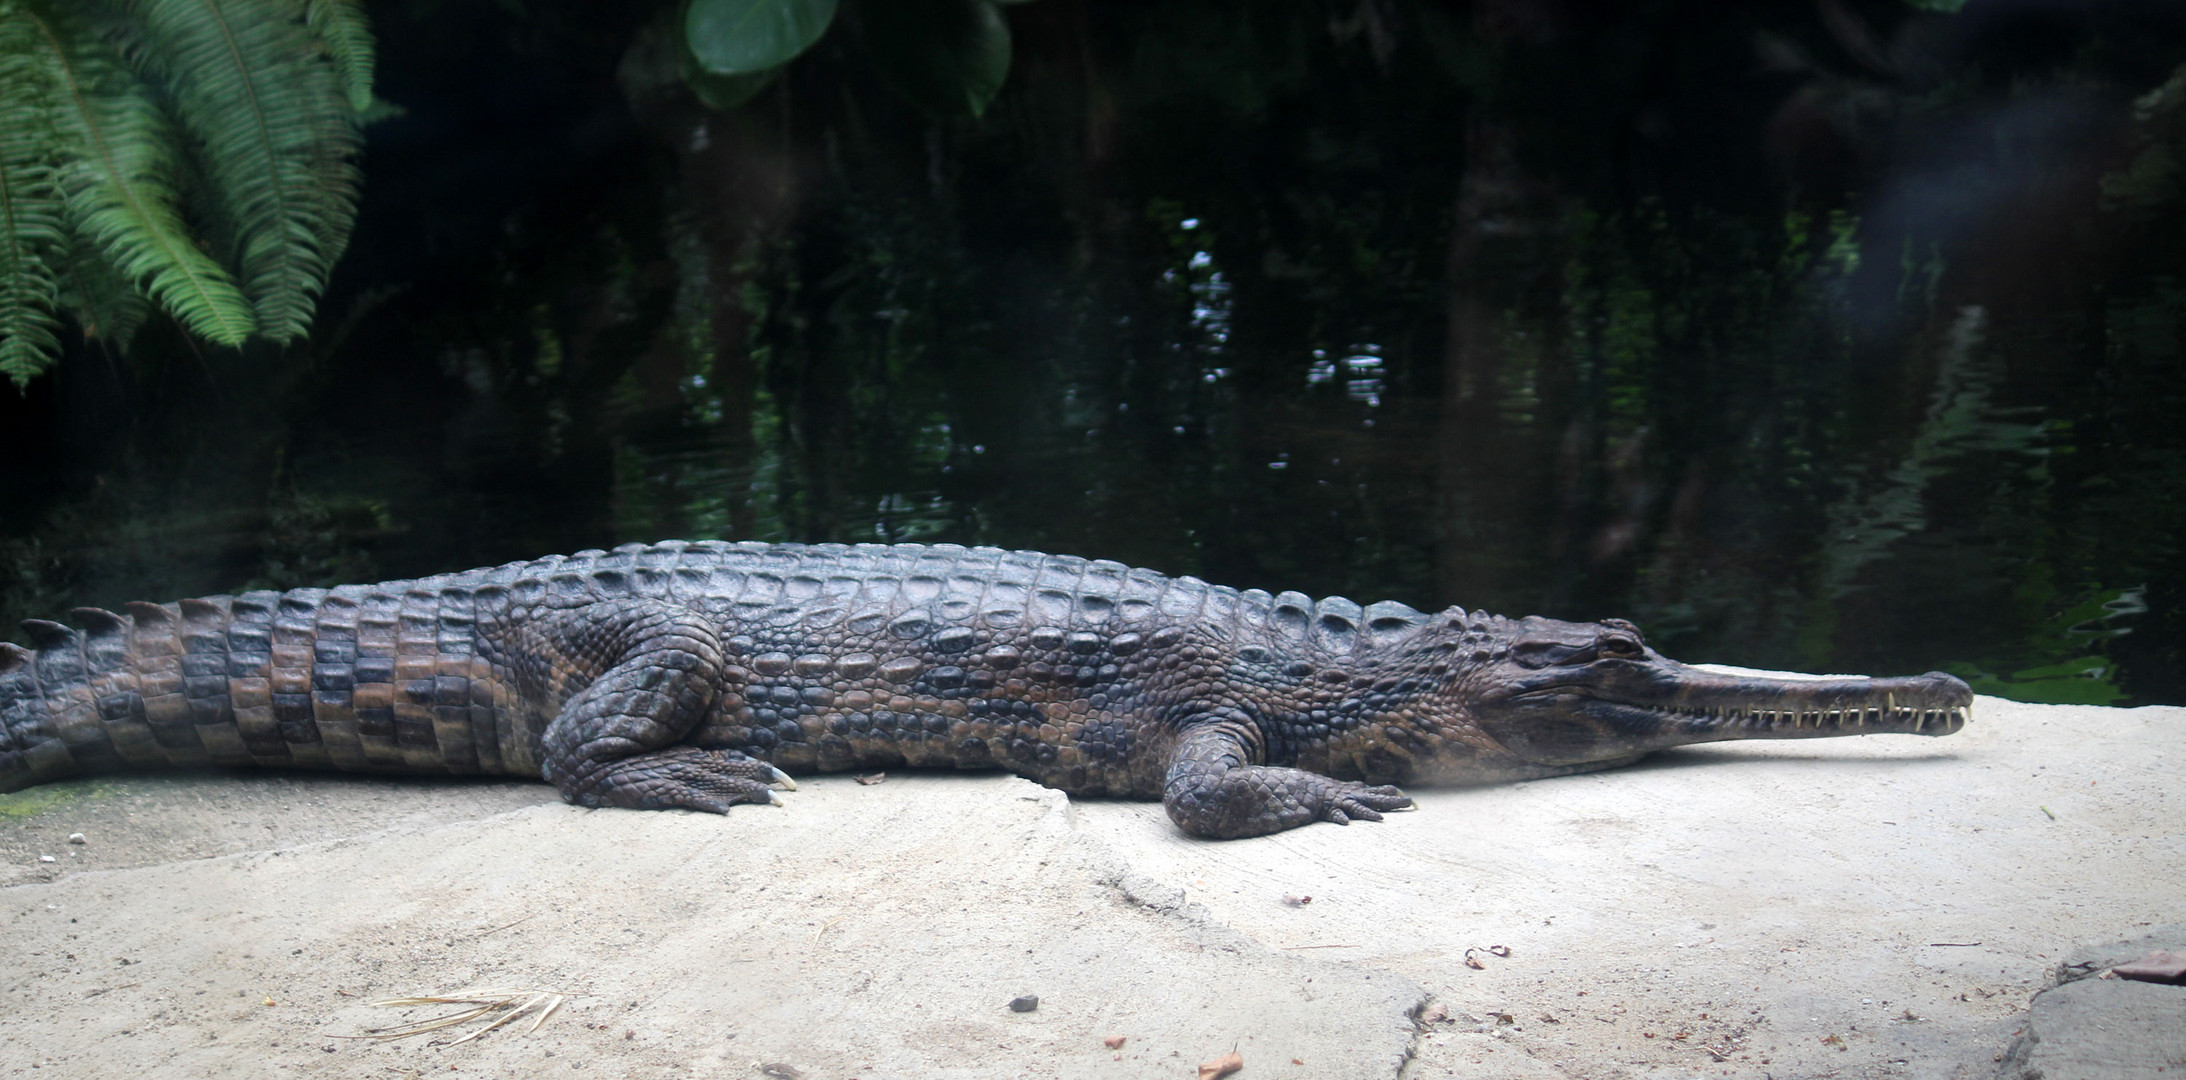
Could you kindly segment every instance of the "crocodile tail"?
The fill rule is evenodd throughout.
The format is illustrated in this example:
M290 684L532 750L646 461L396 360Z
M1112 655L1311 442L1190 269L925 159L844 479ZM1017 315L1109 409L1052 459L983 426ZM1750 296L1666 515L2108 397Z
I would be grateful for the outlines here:
M88 750L80 756L67 744L66 736L80 734L69 727L76 714L69 704L85 700L89 681L84 632L47 620L25 620L20 627L31 648L11 647L7 657L7 673L0 677L0 731L4 731L4 743L0 743L0 791L82 774L96 755Z
M34 703L42 704L36 692L32 667L36 654L13 643L0 642L0 793L18 790L37 782L25 753L27 745L18 739L18 729L27 729L33 719L32 708Z
M42 620L23 624L29 648L0 644L0 791L119 769L202 766L273 766L383 772L539 775L523 733L498 722L507 692L477 648L475 613L481 603L498 603L506 590L497 580L424 579L371 586L253 592L159 604L128 604L121 613L86 608L71 613L81 629ZM491 572L506 578L519 567Z
M0 792L70 777L132 768L249 763L248 754L220 754L216 730L210 746L185 696L184 639L190 628L184 609L215 616L223 629L228 617L217 604L195 600L176 607L132 602L125 614L85 607L70 613L81 629L39 619L21 624L31 647L0 646Z

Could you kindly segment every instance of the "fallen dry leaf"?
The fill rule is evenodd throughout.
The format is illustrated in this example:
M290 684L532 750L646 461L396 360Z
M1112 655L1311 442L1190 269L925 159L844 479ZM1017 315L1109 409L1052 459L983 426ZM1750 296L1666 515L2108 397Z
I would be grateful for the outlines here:
M858 784L868 786L880 784L886 780L885 771L868 774L860 774L853 777Z
M1419 1023L1424 1024L1430 1024L1450 1021L1446 1006L1441 1003L1436 1003L1426 1007L1419 1016Z
M458 1045L486 1034L528 1013L536 1014L526 1033L535 1032L571 995L562 993L527 989L476 989L440 995L387 999L367 1003L373 1007L404 1008L433 1005L470 1005L470 1009L413 1024L383 1029L372 1029L358 1035L330 1035L341 1039L400 1039L462 1025L500 1012L502 1016L447 1045Z
M1198 1068L1198 1080L1215 1080L1240 1070L1245 1066L1241 1057L1235 1050L1214 1061L1200 1064Z

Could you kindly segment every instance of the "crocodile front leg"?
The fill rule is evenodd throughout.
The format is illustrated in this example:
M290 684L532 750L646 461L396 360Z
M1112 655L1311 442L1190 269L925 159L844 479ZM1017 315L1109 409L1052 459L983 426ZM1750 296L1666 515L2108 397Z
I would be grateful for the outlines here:
M660 609L640 613L600 644L616 653L604 674L566 702L543 736L543 774L569 802L590 807L607 806L647 809L682 808L723 814L736 803L779 802L769 784L790 779L771 765L736 753L675 745L703 718L721 694L729 668L712 625L695 616Z
M1261 765L1263 743L1257 729L1243 716L1217 714L1187 728L1172 753L1162 798L1170 819L1189 834L1224 839L1273 834L1318 820L1347 825L1351 819L1381 820L1381 812L1409 807L1412 801L1400 789L1339 780L1301 769Z

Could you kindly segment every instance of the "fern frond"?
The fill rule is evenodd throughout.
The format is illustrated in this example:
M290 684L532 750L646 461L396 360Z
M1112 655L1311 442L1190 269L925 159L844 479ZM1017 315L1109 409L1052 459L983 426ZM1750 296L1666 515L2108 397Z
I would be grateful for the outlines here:
M63 243L63 204L50 161L58 139L47 116L52 93L48 74L34 50L36 27L27 12L0 5L0 370L20 387L52 364L60 351L55 331L56 288L52 264Z
M303 0L308 25L328 51L341 77L345 91L352 108L360 118L366 117L373 105L372 89L374 62L374 43L365 14L357 0Z
M354 161L362 140L341 75L313 38L299 0L125 0L140 28L143 59L167 79L182 123L200 142L205 173L235 227L239 276L263 335L284 344L307 333L317 298L353 224L359 177Z
M42 11L19 6L32 25L30 58L44 65L54 91L49 116L61 143L55 171L71 228L95 241L124 279L143 288L194 333L222 345L240 346L256 329L250 307L227 273L198 248L176 211L174 193L168 182L179 146L171 125L143 87L73 4Z
M120 276L91 240L76 236L68 246L64 267L58 282L61 304L75 318L87 338L102 341L124 354L150 312L150 303L140 290Z

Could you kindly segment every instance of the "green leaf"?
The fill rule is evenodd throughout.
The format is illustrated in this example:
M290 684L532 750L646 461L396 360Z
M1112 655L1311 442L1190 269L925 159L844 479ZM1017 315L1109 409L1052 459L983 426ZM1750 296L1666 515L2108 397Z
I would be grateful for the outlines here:
M2018 681L2028 681L2078 677L2100 680L2111 665L2103 656L2084 656L2069 661L2012 672L2008 678Z
M371 113L375 104L372 89L374 61L374 43L365 14L357 0L303 0L307 24L332 57L353 110L362 118Z
M717 110L727 110L743 103L758 94L774 81L781 69L777 68L748 75L715 75L696 70L685 78L686 84L697 98L708 107Z
M52 264L63 246L63 202L50 159L58 139L47 116L51 100L50 74L35 50L37 28L28 15L16 9L0 8L0 371L21 387L52 364L59 352L55 312L57 293Z
M346 247L361 182L354 161L361 148L356 109L337 65L317 47L297 0L126 0L125 7L139 21L143 59L170 83L181 120L201 144L204 169L235 230L238 270L262 333L283 345L306 334L332 264Z
M400 118L408 114L407 108L380 98L374 98L368 103L367 107L358 114L358 123L360 127L367 127L388 120Z
M727 76L752 75L785 64L817 41L836 16L837 0L691 0L684 14L684 36L692 56L706 74Z
M925 112L942 117L981 115L1006 80L1011 60L1011 36L996 7L987 0L867 0L858 6L860 33L879 73L894 91Z
M89 338L106 342L117 351L126 354L131 341L151 310L145 295L121 276L92 242L78 236L70 246L60 284L60 299Z
M169 178L175 175L179 143L170 121L95 29L67 6L48 13L30 12L32 56L44 66L55 93L49 115L60 143L55 174L71 229L95 242L123 279L143 288L192 332L221 345L240 346L256 329L250 307L227 273L199 249L180 219Z
M2013 700L2051 704L2110 706L2128 695L2106 680L2081 677L2024 681L2004 681L1996 693Z

